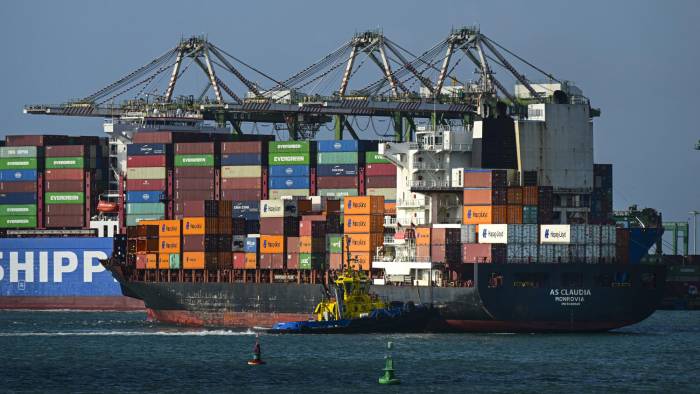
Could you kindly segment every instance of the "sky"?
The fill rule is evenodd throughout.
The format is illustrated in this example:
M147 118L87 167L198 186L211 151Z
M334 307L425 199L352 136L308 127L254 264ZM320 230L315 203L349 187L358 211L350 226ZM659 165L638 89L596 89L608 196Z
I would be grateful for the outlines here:
M101 134L102 120L24 115L21 110L25 104L58 103L87 95L176 45L181 37L203 34L222 48L277 78L287 77L341 45L357 31L381 28L386 36L415 53L420 53L445 37L454 26L478 25L484 34L560 78L573 81L603 114L594 120L595 162L614 164L614 207L621 210L632 204L660 209L666 221L688 221L690 209L700 210L700 152L692 149L700 137L695 114L700 82L697 73L700 56L696 41L700 34L700 1L577 2L543 1L310 1L215 2L211 1L64 1L3 1L3 16L0 30L5 44L0 69L0 139L8 134L33 133Z

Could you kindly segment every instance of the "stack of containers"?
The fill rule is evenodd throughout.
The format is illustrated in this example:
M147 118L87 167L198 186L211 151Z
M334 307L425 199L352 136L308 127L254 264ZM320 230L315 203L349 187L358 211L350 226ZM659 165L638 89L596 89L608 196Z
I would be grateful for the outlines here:
M369 196L385 196L385 215L396 215L396 201L397 171L396 166L375 150L365 152L365 194Z
M95 169L96 165L96 145L55 145L45 147L45 192L44 196L45 212L44 224L48 228L84 227L87 223L85 202L91 198L86 193L85 183L86 170ZM90 184L95 185L91 180Z
M360 196L358 197L347 197L343 198L344 214L344 232L343 245L349 253L343 253L344 264L351 264L353 269L366 271L371 269L371 263L377 248L383 244L384 230L384 196ZM351 262L347 260L350 255Z
M234 200L232 204L232 216L234 220L241 219L245 221L244 224L245 229L244 234L259 234L260 214L260 201L236 201Z
M260 201L260 243L259 268L264 269L283 269L286 267L285 262L287 255L287 237L299 237L299 222L297 205L297 201L293 200L272 199Z
M365 145L358 140L322 140L317 142L318 151L316 172L317 178L316 182L317 188L317 195L322 196L332 196L336 197L353 196L357 196L359 192L359 179L360 157L363 153L360 148Z
M269 181L268 184L269 189L268 198L275 201L283 196L309 196L311 185L310 179L312 163L312 158L315 158L315 144L310 141L299 141L277 142L273 141L268 144Z
M157 269L181 269L182 222L179 220L143 220L139 222L139 227L144 226L154 226L158 228L158 260Z
M342 268L343 254L343 238L342 234L326 234L326 246L329 269L338 271Z
M604 263L612 263L616 256L616 246L617 242L616 235L616 225L601 225L601 258Z
M509 237L508 229L511 225L503 224L479 224L477 227L477 243L462 243L462 263L501 263L506 261L507 253L508 235Z
M183 203L183 211L185 216L182 220L182 268L187 269L200 269L215 270L219 268L219 253L221 245L230 254L231 243L229 235L228 245L222 245L220 238L219 201L207 200L193 200ZM230 216L224 219L230 223Z
M0 147L0 228L33 228L37 226L37 210L38 148L34 146L19 146L15 147Z
M508 201L507 174L506 170L464 169L463 216L462 224L503 224L508 222Z
M192 201L215 200L218 196L216 192L217 184L217 170L218 161L217 148L220 144L213 142L203 142L201 143L175 143L174 148L174 162L175 166L174 187L174 213L177 219L184 215L184 201Z
M613 169L611 164L594 164L593 171L594 176L593 191L591 198L591 209L589 222L596 224L607 224L611 219L613 204L612 183L613 185Z
M451 266L459 265L462 261L461 254L461 224L433 224L430 237L431 243L431 261L445 264Z
M159 229L157 225L151 224L146 225L139 225L136 229L137 233L136 252L136 269L157 269L158 265L158 254L159 244L158 239Z
M560 225L544 224L539 226L539 261L545 263L551 262L564 263L568 263L572 261L572 249L576 249L575 245L578 235L574 236L570 225Z
M165 219L165 203L163 202L167 197L166 169L171 166L169 151L170 145L155 143L151 144L127 144L127 173L125 198L126 206L126 226L133 226L142 220L158 220Z
M552 224L554 217L554 200L553 187L549 186L538 186L538 224Z
M263 141L239 141L235 142L221 142L221 199L234 201L238 203L249 203L256 202L264 198L263 191L263 180L266 176L267 152L267 143Z
M511 186L507 188L507 202L508 206L507 211L507 224L523 224L523 188L519 186Z
M326 215L303 215L299 223L298 251L298 268L306 270L311 269L322 269L325 265L327 240L325 236L327 231L326 222ZM288 248L291 248L291 237L288 242ZM294 268L288 262L288 268Z
M507 261L513 263L535 263L538 259L538 250L537 246L538 238L538 226L535 224L508 224L506 229L507 233Z

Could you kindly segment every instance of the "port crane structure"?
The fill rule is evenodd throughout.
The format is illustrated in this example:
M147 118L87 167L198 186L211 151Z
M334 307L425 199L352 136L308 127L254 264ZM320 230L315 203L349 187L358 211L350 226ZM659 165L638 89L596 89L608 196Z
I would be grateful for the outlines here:
M226 51L203 37L193 37L181 40L178 45L147 63L84 98L56 105L26 105L24 112L30 114L108 118L123 122L155 122L163 124L194 124L205 121L214 121L220 127L230 127L234 133L242 133L242 122L271 123L277 130L288 129L290 139L312 139L322 126L333 122L335 138L342 139L346 130L352 138L360 138L358 118L365 118L372 122L375 117L388 118L393 125L393 135L382 135L380 139L408 142L414 138L416 119L428 119L435 123L447 124L452 121L469 123L477 117L485 116L496 101L505 101L516 114L527 102L514 96L496 76L495 68L503 70L531 93L528 102L546 99L532 87L530 80L513 66L514 59L530 67L551 81L559 82L556 78L505 48L473 27L456 29L421 55L415 55L378 31L368 31L357 34L338 48L290 77L277 79ZM200 70L206 79L203 90L199 94L185 93L176 94L178 83L189 70ZM476 78L468 81L456 71L461 62L473 65ZM360 70L374 69L378 74L357 83Z

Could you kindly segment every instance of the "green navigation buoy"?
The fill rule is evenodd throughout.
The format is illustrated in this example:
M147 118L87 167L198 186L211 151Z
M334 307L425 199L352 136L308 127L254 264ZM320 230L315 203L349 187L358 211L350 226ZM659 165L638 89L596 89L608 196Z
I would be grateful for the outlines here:
M400 384L400 380L394 376L393 360L391 355L389 352L385 357L385 366L383 370L385 374L378 379L379 384L386 385L395 385ZM387 342L387 349L390 351L392 348L392 342Z

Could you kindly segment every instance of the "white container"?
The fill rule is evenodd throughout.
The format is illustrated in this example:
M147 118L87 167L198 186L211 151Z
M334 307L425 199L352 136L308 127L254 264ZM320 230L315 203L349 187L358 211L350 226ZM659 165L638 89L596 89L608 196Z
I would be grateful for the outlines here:
M473 224L468 224L466 225L462 225L461 228L460 237L461 243L468 243L470 244L477 243L477 235L476 233L477 229L477 225Z
M540 244L568 244L572 242L571 237L571 225L540 225L540 231L539 240Z
M509 232L512 225L502 224L480 224L478 227L478 243L487 244L504 244L509 243Z

